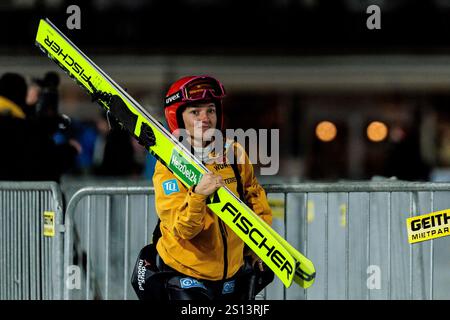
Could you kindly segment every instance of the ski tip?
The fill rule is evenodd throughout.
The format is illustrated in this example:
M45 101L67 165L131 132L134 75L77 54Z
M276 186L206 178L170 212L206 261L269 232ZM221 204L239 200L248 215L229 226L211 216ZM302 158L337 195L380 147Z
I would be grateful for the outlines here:
M301 286L305 289L307 289L313 285L315 281L315 273L311 276L313 277L312 280L307 281L303 281L303 286Z
M315 281L315 273L308 277L308 279L304 279L303 277L296 276L294 280L294 282L301 286L303 289L307 289L313 285Z
M51 22L49 18L48 17L44 17L40 19L40 22L45 22L49 24L51 24Z
M294 279L295 282L303 288L306 289L310 287L314 283L316 276L316 271L314 266L311 261L307 260L303 262L305 263L298 263L296 269Z
M37 40L37 39L40 33L45 29L48 24L47 20L49 19L46 18L41 18L39 21L39 22L36 38L36 42Z
M44 17L40 19L39 22L38 31L41 28L48 26L49 26L56 29L55 25L53 24L49 18L45 17Z

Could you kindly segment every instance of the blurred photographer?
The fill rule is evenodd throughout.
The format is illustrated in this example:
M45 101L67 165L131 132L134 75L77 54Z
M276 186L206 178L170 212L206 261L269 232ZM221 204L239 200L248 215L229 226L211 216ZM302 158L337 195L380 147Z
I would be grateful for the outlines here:
M27 115L36 119L47 129L50 134L55 134L59 131L67 131L71 123L70 117L59 113L59 95L58 88L60 81L58 74L54 72L47 72L42 79L34 78L28 92L27 99L27 103L30 107Z
M36 104L36 110L26 104L27 87L24 77L16 73L5 73L0 78L0 147L2 154L0 158L0 180L30 181L45 180L59 181L61 175L73 167L77 156L81 151L81 147L75 140L67 143L56 144L52 136L56 133L61 123L64 124L57 112L58 101L57 86L59 82L47 82L51 86L43 86Z

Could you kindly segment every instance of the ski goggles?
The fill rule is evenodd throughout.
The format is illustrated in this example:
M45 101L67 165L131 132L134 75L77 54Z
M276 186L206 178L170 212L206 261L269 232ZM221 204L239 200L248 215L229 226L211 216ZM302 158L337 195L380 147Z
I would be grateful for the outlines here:
M179 90L165 99L165 108L175 103L180 102L193 102L198 101L205 100L209 98L220 99L224 98L226 94L224 88L221 83L217 80L213 78L205 76L200 76L192 79L181 86Z

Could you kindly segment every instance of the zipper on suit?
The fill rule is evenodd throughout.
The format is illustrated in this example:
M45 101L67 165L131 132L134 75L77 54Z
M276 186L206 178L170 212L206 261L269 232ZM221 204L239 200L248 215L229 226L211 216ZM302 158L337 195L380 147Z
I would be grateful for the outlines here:
M219 225L221 233L223 243L224 251L224 265L223 280L225 280L227 275L228 267L227 248L227 243L226 230L223 221L219 219Z

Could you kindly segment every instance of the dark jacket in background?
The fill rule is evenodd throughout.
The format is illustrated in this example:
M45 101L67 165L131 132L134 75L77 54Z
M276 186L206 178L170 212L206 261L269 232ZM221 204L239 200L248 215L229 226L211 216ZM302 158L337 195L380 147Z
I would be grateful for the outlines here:
M56 145L45 126L37 120L26 119L22 109L14 102L0 95L0 180L23 181L35 181L42 180L59 181L61 174L68 170L74 165L77 154L77 150L69 144Z

